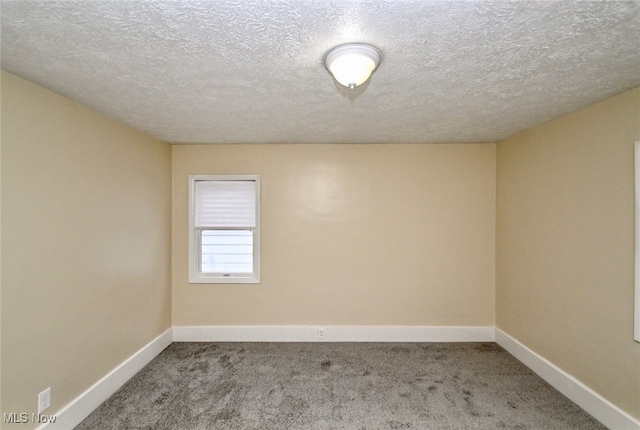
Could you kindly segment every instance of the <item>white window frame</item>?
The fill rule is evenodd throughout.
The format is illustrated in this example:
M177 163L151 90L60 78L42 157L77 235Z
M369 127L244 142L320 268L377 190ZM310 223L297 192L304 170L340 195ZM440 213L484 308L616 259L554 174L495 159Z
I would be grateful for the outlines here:
M636 141L634 145L635 177L635 256L634 305L634 339L636 342L640 342L640 141Z
M189 175L189 283L201 283L248 284L260 283L260 183L260 175ZM253 232L253 273L248 274L244 273L238 274L230 273L226 274L208 273L201 272L201 267L200 263L201 255L201 251L199 229L195 225L195 185L197 181L254 181L256 186L256 201L255 205L256 213L256 226Z

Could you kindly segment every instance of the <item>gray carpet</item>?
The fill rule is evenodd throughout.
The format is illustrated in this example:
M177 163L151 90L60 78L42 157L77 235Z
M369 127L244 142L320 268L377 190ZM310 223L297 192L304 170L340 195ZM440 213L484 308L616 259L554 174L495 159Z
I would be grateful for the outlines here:
M98 429L185 429L287 429L436 429L440 430L477 429L559 429L605 429L602 425L494 343L173 343L79 425L77 430Z

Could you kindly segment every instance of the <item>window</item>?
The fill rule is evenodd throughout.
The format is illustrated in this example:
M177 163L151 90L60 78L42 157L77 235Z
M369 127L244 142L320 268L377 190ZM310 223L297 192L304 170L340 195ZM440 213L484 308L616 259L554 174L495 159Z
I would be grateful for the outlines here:
M259 214L260 194L260 178L255 175L191 175L189 182L189 283L260 283L260 218Z

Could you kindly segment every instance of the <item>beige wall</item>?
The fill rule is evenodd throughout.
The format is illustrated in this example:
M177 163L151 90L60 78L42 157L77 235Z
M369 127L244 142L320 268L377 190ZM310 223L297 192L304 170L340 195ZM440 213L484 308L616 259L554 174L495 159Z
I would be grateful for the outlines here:
M495 324L635 417L640 416L640 344L633 342L633 142L640 139L640 88L498 143L464 145L263 145L169 146L71 101L2 72L1 245L2 412L33 412L38 392L51 385L54 413L171 325L171 302L174 325L491 325ZM207 285L187 283L187 176L191 174L260 174L262 179L262 285Z
M173 324L178 325L422 325L494 326L495 148L493 144L451 145L189 145L173 147ZM187 261L187 191L189 174L260 174L262 184L262 284L256 285L188 284Z
M170 167L171 159L170 146L131 129L103 115L3 71L2 76L2 389L2 412L35 412L38 393L47 387L52 387L52 407L46 413L53 414L170 326ZM34 425L15 426L28 429Z
M497 288L496 292L497 326L578 379L636 418L640 418L640 344L633 341L634 238L634 142L640 139L640 89L635 89L580 111L507 139L497 145Z

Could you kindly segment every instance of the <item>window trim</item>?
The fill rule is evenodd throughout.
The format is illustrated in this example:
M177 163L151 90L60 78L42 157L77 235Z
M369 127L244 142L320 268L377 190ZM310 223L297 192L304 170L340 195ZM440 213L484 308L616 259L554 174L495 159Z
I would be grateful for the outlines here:
M228 284L254 284L261 283L260 276L260 201L261 203L260 191L261 187L259 175L189 175L189 190L188 203L189 211L188 215L189 219L188 251L189 277L189 283ZM205 273L200 272L200 267L201 253L199 248L200 244L200 239L198 236L199 229L195 227L195 183L198 181L254 181L256 189L256 225L253 235L253 273L249 274L229 274L225 275L221 274Z

